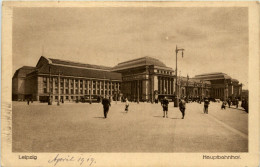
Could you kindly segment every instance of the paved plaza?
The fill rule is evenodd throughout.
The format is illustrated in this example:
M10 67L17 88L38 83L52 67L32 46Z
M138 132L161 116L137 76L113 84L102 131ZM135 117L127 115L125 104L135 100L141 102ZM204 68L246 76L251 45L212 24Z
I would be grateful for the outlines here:
M163 118L162 108L160 104L140 103L141 104L130 103L129 112L124 112L124 103L118 102L117 105L114 101L108 114L108 118L104 119L102 104L67 103L57 106L56 103L50 107L45 103L34 102L28 106L25 102L13 102L12 124L13 138L13 151L16 152L248 152L248 115L240 106L237 110L234 106L225 110L221 110L221 103L211 103L209 107L209 114L203 114L203 104L193 103L188 103L187 106L185 119L181 119L182 115L178 108L174 108L172 103L169 104L168 118Z

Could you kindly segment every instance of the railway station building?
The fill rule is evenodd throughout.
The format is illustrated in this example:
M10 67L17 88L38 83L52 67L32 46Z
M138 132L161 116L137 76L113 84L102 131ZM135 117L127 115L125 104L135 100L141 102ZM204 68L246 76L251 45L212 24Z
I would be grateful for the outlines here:
M166 66L162 61L148 56L122 62L113 67L100 66L64 60L49 58L41 56L35 67L24 66L16 70L12 79L12 100L21 100L32 99L38 101L46 101L49 99L57 101L59 100L70 101L79 100L85 97L103 97L107 95L112 100L121 100L121 98L128 98L128 100L137 102L141 101L146 102L154 102L155 99L160 99L165 96L169 99L176 97L191 97L200 98L209 97L222 99L240 97L242 92L242 84L239 84L238 80L232 78L224 73L213 73L196 75L194 78L184 77L178 77L177 84L176 81L175 71L171 68Z

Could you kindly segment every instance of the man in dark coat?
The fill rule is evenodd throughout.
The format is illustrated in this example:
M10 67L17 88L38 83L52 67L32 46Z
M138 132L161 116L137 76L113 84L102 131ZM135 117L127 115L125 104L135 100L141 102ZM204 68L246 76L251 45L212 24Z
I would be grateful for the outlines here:
M239 99L237 97L236 102L236 108L238 108L239 103Z
M227 102L230 109L231 101L229 98Z
M208 107L210 102L209 102L208 98L205 98L204 103L204 113L208 114Z
M164 119L166 116L168 119L168 106L169 102L166 98L165 96L164 98L161 102L161 104L163 108L164 116L163 115Z
M107 96L104 98L103 97L102 103L104 111L104 117L107 118L107 114L109 110L109 108L111 105L110 101Z
M186 106L186 103L183 97L181 100L180 98L179 104L179 108L182 113L182 119L184 119Z

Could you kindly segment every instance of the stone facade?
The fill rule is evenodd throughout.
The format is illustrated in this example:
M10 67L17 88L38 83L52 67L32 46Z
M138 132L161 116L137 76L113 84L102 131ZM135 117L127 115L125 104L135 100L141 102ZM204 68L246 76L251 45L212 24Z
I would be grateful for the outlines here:
M46 58L42 56L35 67L29 67L25 66L17 70L13 77L13 83L12 87L13 91L13 100L24 100L28 98L39 101L46 101L46 99L70 101L80 99L86 96L104 97L105 95L109 96L111 100L120 100L121 97L128 98L128 100L137 102L141 101L152 102L165 96L169 99L173 100L176 96L202 99L205 97L209 97L217 99L223 99L240 97L242 93L242 84L239 84L238 80L232 78L224 73L214 73L197 75L193 78L185 77L178 77L178 82L176 88L176 78L174 70L157 59L149 57L144 57L120 63L114 67L107 67L73 62L50 58Z

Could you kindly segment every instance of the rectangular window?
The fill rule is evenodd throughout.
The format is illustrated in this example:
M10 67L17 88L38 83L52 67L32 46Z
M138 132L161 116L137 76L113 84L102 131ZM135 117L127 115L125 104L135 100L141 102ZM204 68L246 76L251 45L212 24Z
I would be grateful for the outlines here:
M47 88L44 88L44 93L47 93Z
M71 90L71 94L74 94L74 90L72 88Z
M78 94L78 88L76 91L76 94Z
M46 83L47 83L47 77L43 77L43 82Z
M80 80L80 88L84 87L83 86L83 82L84 81Z
M70 99L68 98L70 97L66 96L66 100Z

